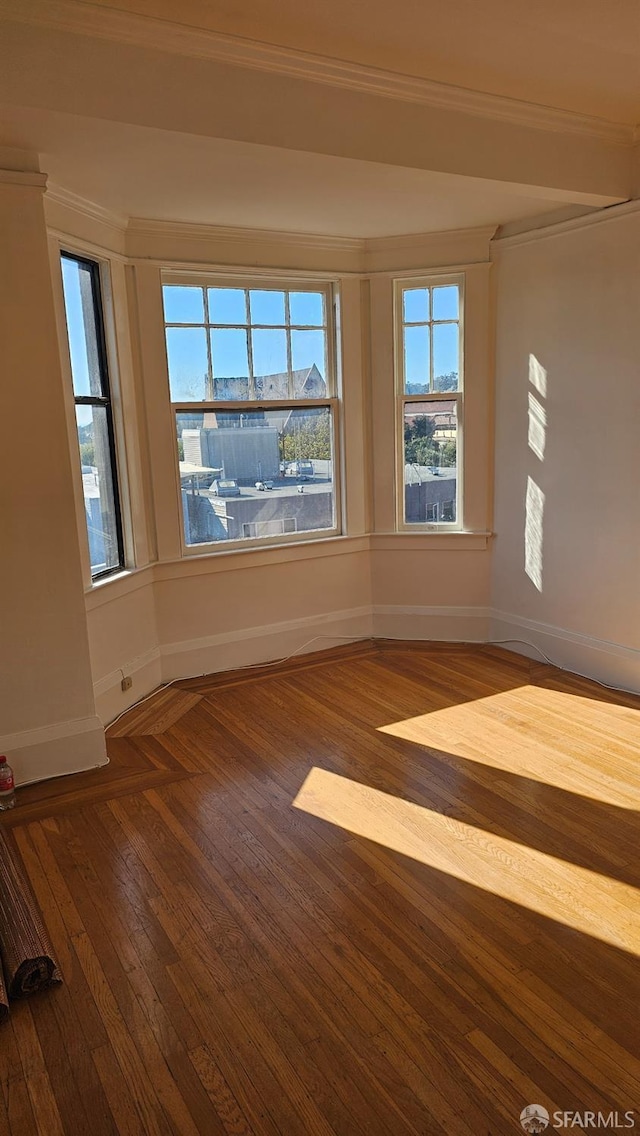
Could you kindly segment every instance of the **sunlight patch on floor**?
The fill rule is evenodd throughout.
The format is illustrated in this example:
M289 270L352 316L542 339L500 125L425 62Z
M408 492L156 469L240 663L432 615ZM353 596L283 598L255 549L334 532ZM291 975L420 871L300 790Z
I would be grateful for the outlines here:
M464 702L379 727L379 731L428 748L433 748L474 762L562 789L573 794L628 809L637 809L640 798L640 764L638 760L638 738L640 734L640 711L550 689L528 685L468 702Z
M633 887L413 803L314 766L292 803L296 808L485 891L627 951L640 953L640 894Z

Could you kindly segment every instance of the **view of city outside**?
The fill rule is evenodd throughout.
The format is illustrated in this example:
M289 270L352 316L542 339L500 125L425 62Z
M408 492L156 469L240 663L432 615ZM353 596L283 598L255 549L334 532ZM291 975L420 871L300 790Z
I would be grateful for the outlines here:
M91 570L93 579L118 567L123 563L120 536L116 488L114 482L114 456L109 423L109 406L102 333L97 324L97 312L99 317L98 268L95 264L63 254L61 260L64 297L73 387L76 405L76 417Z
M303 405L307 401L327 399L327 339L326 296L322 291L165 285L163 289L170 390L176 409L176 430L185 544L189 546L226 541L247 541L336 529L332 411L329 405ZM184 410L184 403L210 403L207 409ZM288 403L269 410L258 404L276 400ZM247 402L246 408L228 404Z
M278 410L249 410L241 413L210 411L176 414L185 543L189 545L229 540L246 540L335 528L331 415L329 407L302 408Z
M403 410L404 483L404 517L407 524L456 523L459 371L460 367L460 297L458 284L402 289L402 334L404 389ZM444 397L450 391L451 399Z

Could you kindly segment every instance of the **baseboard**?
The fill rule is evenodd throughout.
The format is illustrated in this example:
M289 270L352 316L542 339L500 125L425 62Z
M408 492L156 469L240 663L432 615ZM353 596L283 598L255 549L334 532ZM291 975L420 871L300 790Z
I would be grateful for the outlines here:
M373 605L373 636L380 638L461 642L485 642L489 634L490 609L485 607Z
M371 637L372 633L371 607L367 605L358 608L326 613L214 635L197 639L171 643L161 647L163 682L273 661L299 654Z
M553 625L492 609L488 637L491 642L507 640L504 645L515 652L539 660L545 656L555 665L612 686L640 694L640 651L611 641L602 640Z
M412 641L467 642L483 643L506 639L508 648L536 659L543 653L557 665L617 687L640 691L640 652L631 649L487 607L475 606L368 605L357 608L326 613L166 644L134 659L95 682L96 710L104 725L165 682L285 659L295 655L372 637ZM120 689L123 673L133 678L132 688L125 693Z
M103 726L98 716L85 717L0 737L0 752L5 753L13 769L17 786L99 767L108 763Z
M105 726L162 683L161 653L157 646L144 653L135 657L101 678L94 683L94 694L97 714ZM121 687L122 677L131 677L132 685L129 690L123 692Z

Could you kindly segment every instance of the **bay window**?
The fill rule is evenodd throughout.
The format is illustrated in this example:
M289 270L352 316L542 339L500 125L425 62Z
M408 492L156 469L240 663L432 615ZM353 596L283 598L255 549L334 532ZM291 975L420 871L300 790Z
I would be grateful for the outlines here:
M202 550L203 546L230 547L306 539L339 533L335 451L337 401L332 288L323 284L288 284L256 282L194 282L167 278L162 286L170 398L175 421L176 457L179 475L184 549Z
M403 529L462 528L462 443L463 370L462 329L463 277L435 277L422 280L396 281L396 350L398 469L398 528Z

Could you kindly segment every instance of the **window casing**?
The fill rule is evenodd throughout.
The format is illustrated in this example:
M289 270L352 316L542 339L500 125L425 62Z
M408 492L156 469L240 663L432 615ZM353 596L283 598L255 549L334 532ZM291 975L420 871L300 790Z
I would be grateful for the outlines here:
M404 531L428 530L449 531L462 529L463 389L463 325L464 277L457 275L395 281L395 318L397 478L397 527Z
M338 434L333 291L330 285L237 280L193 280L168 276L162 280L169 387L175 424L177 473L180 487L183 550L188 553L305 540L335 535L340 531L335 441Z
M62 283L83 490L84 506L92 581L97 580L121 570L125 564L125 558L111 392L109 376L99 264L86 257L64 251L61 255Z

